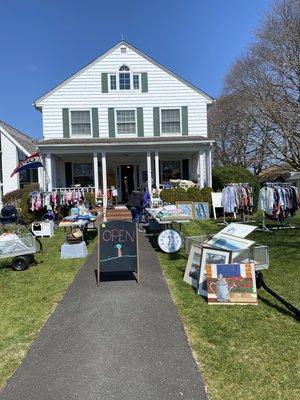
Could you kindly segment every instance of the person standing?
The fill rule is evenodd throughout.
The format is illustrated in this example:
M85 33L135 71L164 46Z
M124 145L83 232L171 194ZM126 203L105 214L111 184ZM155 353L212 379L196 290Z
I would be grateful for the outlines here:
M142 216L143 214L145 218L145 222L148 222L147 219L146 211L145 210L150 207L151 199L150 193L147 186L146 185L143 189L142 196L143 196L142 211Z
M132 217L132 221L138 224L140 224L141 220L142 210L143 200L143 196L140 190L134 190L129 196L127 206L131 212Z

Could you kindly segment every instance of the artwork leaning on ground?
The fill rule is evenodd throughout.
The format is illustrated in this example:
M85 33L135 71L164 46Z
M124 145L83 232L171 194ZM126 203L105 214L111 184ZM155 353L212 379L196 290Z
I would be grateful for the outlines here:
M189 255L185 271L184 278L183 280L187 283L191 285L195 288L197 288L200 270L201 252L201 248L195 245L192 245Z
M227 264L231 262L232 252L227 250L213 248L208 246L202 246L199 271L198 279L197 292L198 295L207 296L207 288L206 273L205 266L208 264ZM194 246L190 249L192 250Z
M226 304L230 305L239 304L243 305L252 304L257 305L257 300L256 283L255 279L254 264L251 263L247 264L206 264L207 296L209 304L217 304L222 305Z

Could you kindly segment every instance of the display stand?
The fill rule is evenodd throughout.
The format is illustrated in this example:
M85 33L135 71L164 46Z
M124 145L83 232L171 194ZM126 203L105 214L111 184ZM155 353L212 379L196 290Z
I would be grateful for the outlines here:
M256 274L256 284L258 289L262 287L263 288L272 296L280 302L285 305L286 308L290 311L299 319L300 319L300 310L286 300L275 292L270 288L268 287L263 278L263 275L261 271L256 271L255 276Z

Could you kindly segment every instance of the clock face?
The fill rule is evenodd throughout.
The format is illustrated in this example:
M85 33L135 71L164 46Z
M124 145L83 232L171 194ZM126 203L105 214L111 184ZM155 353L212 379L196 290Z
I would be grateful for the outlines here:
M158 244L161 250L165 252L166 253L174 253L180 250L180 249L182 245L182 240L180 235L177 231L170 229L166 229L161 232L158 237Z

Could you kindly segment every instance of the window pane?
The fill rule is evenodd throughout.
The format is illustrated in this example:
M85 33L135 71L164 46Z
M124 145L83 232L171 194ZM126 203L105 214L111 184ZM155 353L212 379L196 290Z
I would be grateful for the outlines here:
M126 90L130 89L130 74L128 73L120 73L119 76L119 82L120 90Z
M139 89L139 75L133 75L133 85L134 89Z
M125 65L124 65L120 67L119 70L120 71L130 71L129 67L128 67Z
M116 90L116 75L111 75L110 78L110 89L112 90Z
M71 111L71 129L72 135L90 135L91 133L90 111Z
M116 113L117 119L117 133L120 134L135 134L136 132L135 114L135 110L117 110L117 115Z
M90 123L90 112L88 111L71 111L71 122L74 123Z
M162 125L162 133L180 133L180 110L178 109L172 109L168 110L163 110L161 111Z

